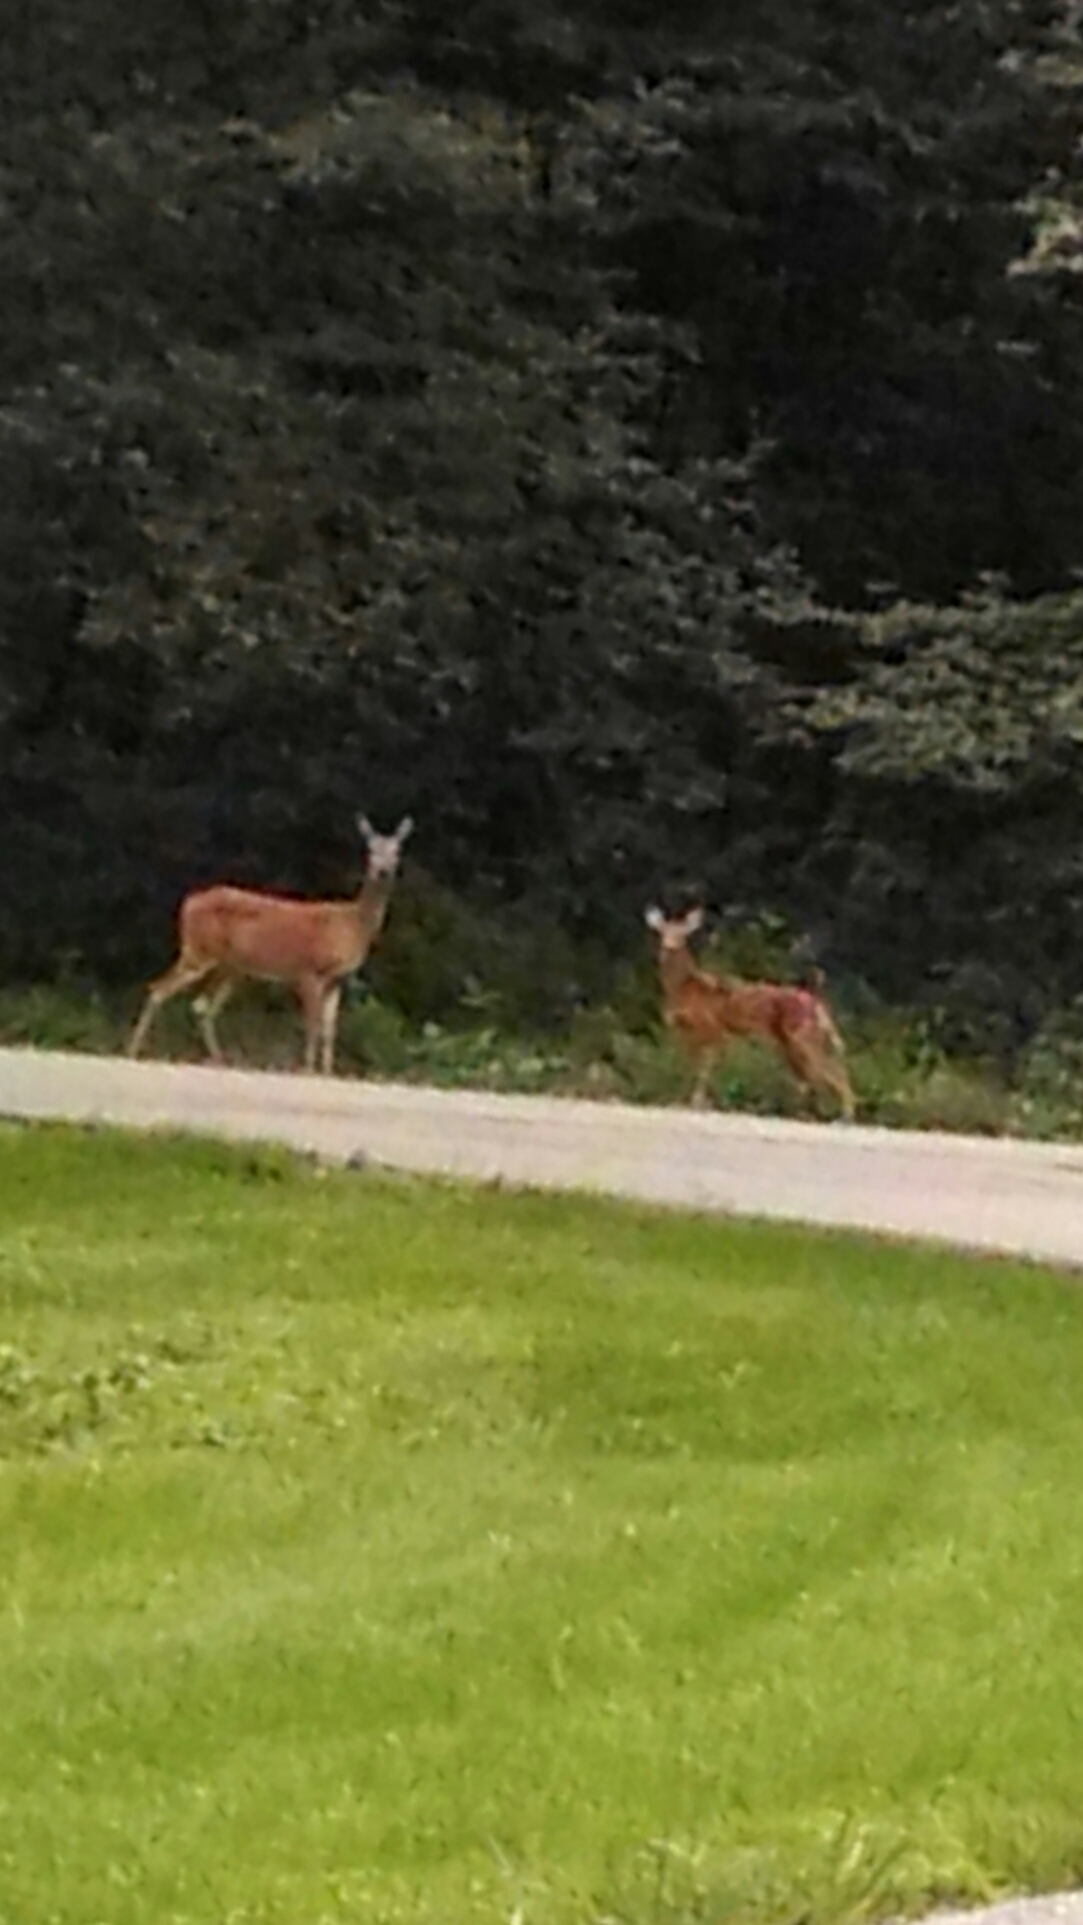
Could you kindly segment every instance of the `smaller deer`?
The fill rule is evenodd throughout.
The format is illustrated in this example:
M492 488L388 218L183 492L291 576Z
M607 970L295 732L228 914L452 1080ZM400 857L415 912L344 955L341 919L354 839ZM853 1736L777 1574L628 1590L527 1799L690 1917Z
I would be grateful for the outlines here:
M210 1059L222 1061L215 1023L226 1002L244 978L271 981L292 986L300 1001L305 1027L304 1070L315 1072L318 1045L322 1073L332 1073L337 1021L343 981L363 964L383 926L404 843L414 824L405 817L392 835L379 835L362 815L357 824L367 850L366 872L360 894L352 899L309 901L220 884L188 894L178 913L179 953L171 968L151 984L128 1046L129 1057L138 1056L157 1010L174 996L205 986L193 1006Z
M689 939L702 925L705 913L698 906L675 918L667 918L658 907L646 911L646 923L657 938L665 1021L689 1055L696 1071L691 1100L698 1107L706 1102L708 1080L716 1061L733 1038L758 1038L776 1047L802 1086L834 1096L846 1121L854 1120L855 1099L844 1062L844 1044L823 996L823 976L817 971L814 988L724 978L698 968L689 948Z

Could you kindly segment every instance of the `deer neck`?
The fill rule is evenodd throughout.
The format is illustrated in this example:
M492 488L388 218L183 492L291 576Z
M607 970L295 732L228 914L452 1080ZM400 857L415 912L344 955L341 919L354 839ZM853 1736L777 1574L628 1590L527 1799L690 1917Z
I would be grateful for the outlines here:
M700 974L689 948L685 946L678 950L663 950L659 956L659 967L663 989L667 1000L674 1001L687 985L698 978Z
M379 933L386 916L394 879L387 876L373 877L367 875L355 902L359 923L370 942Z

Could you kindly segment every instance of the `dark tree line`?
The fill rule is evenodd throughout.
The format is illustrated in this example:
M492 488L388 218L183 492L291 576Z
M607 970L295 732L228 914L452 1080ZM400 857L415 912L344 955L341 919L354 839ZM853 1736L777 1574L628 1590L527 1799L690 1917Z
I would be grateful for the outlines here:
M785 911L830 965L901 999L932 995L1029 1010L1083 991L1083 908L1077 766L1082 724L1083 348L1073 256L1027 271L1040 219L1072 205L1080 104L1059 9L1043 5L728 4L347 4L347 0L187 0L149 20L127 1L44 0L17 18L5 55L0 238L6 321L0 352L0 784L7 830L0 859L0 966L26 980L71 966L130 982L161 961L176 895L213 874L315 890L352 882L354 811L415 813L424 864L483 913L499 902L615 957L632 945L645 890L704 890L732 915Z

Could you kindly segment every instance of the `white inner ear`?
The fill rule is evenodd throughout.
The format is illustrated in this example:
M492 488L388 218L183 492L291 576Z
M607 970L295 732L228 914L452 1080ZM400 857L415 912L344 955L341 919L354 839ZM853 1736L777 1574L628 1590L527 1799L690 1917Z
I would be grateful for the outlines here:
M704 913L702 908L695 908L689 912L685 919L685 928L687 933L694 933L702 927L704 920Z
M645 910L645 921L648 927L657 932L664 926L664 917L659 907L653 906Z

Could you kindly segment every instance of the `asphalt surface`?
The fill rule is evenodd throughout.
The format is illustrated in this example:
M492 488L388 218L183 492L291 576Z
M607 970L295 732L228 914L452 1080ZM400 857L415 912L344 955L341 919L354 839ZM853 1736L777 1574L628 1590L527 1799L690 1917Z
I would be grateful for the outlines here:
M972 1911L946 1911L937 1913L925 1921L925 1925L1083 1925L1083 1892L1070 1892L1030 1898L1015 1899Z
M0 1050L0 1116L109 1122L287 1144L332 1160L369 1162L407 1171L554 1189L577 1189L701 1210L865 1230L1035 1258L1065 1265L1083 1265L1083 1146L1039 1144L588 1102L420 1087L26 1050Z

